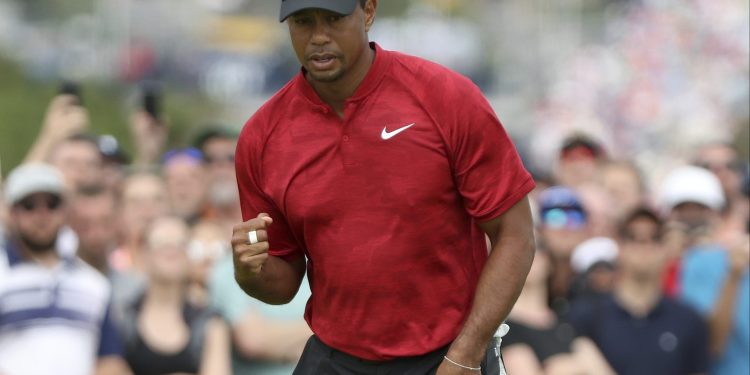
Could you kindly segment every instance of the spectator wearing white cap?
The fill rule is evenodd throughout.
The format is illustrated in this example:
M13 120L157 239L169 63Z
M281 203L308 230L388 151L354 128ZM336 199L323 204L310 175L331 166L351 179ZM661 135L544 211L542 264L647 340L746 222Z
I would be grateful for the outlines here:
M691 166L684 166L675 169L667 175L662 185L660 197L660 202L670 218L686 225L690 231L704 232L718 221L718 214L725 204L725 198L720 181L714 174L702 168ZM695 241L701 238L694 238Z
M27 164L19 167L10 173L5 188L5 197L10 208L7 242L0 250L0 258L5 265L0 271L0 373L4 375L94 374L128 374L129 370L122 359L119 338L111 321L109 311L110 289L106 279L88 265L73 256L62 255L56 248L58 233L66 222L65 185L61 173L53 167L45 164Z
M672 231L675 236L684 235L686 239L672 270L671 284L667 284L669 290L700 311L708 319L710 332L710 348L712 356L710 374L725 375L750 373L750 357L746 356L750 348L750 241L747 232L735 231L731 236L725 232L720 235L718 228L722 223L722 210L726 203L720 179L706 169L695 167L682 167L668 176L662 192L662 200L674 220L686 229L683 235L678 229Z
M664 287L665 293L670 296L674 296L679 293L680 267L682 257L686 249L699 244L711 243L714 229L720 220L720 211L724 205L725 201L721 185L717 177L707 170L693 166L682 166L671 171L665 178L662 183L658 198L663 212L669 219L666 226L665 245L668 249L670 256L665 274Z
M574 272L578 275L578 279L574 283L573 290L576 298L585 297L596 297L606 295L610 293L614 287L615 275L615 265L619 250L616 240L606 237L594 237L583 242L574 249L571 258L571 266Z

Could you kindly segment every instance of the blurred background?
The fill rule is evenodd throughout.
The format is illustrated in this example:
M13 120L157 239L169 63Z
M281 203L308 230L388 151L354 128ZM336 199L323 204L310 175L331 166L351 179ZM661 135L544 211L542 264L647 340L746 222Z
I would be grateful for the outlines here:
M748 0L557 0L409 0L380 2L378 18L370 37L382 46L435 60L468 76L481 87L518 144L531 167L545 171L562 139L573 130L584 130L605 144L612 154L634 158L642 165L669 167L672 158L684 157L693 144L708 137L735 142L745 158L748 153ZM258 106L297 72L298 66L290 50L285 25L277 23L277 3L259 0L1 0L0 7L0 156L4 173L18 164L38 133L45 107L63 80L78 82L95 132L114 134L128 150L133 150L127 129L128 114L137 103L137 87L143 81L159 81L164 87L165 110L171 125L170 145L185 143L204 123L219 123L239 129Z
M229 232L242 219L233 161L237 137L246 119L300 70L289 42L287 26L277 21L279 0L0 0L0 167L4 193L0 203L0 374L9 375L36 373L77 374L70 363L91 369L94 344L99 343L96 374L190 373L204 375L286 375L292 371L311 333L302 316L310 291L306 280L290 305L270 306L248 297L234 281ZM503 354L512 374L687 374L734 375L750 373L750 144L750 4L749 0L381 0L370 38L381 46L433 60L466 75L480 87L506 127L538 186L531 194L538 251L522 293L508 320L512 330L503 340ZM102 299L98 305L47 298L45 304L84 309L100 306L98 324L61 335L54 326L75 315L52 316L48 308L9 316L8 311L31 306L8 291L33 294L52 279L44 271L27 278L28 267L17 267L19 239L46 242L42 250L66 259L80 258L105 276L74 284L82 296ZM53 273L56 281L94 271L83 267ZM36 363L41 347L58 357ZM39 335L16 335L12 328L21 328ZM25 165L21 162L45 162L55 167ZM89 351L68 343L89 342ZM48 319L20 319L40 313Z

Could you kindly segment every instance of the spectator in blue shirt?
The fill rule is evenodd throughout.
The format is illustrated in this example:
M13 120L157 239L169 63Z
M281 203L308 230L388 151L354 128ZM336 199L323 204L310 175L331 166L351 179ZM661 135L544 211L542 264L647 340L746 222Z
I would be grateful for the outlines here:
M663 222L654 212L645 208L639 208L628 216L620 227L616 285L612 297L603 299L576 301L572 306L570 319L578 333L590 337L597 345L614 370L621 375L674 375L705 374L708 368L708 333L705 321L693 309L682 303L665 297L661 290L661 279L668 255L661 242Z
M708 245L689 250L685 255L682 272L682 298L708 317L711 332L710 341L711 354L713 358L710 374L721 375L750 374L750 310L750 298L749 245L746 240L740 242L729 251L721 247Z

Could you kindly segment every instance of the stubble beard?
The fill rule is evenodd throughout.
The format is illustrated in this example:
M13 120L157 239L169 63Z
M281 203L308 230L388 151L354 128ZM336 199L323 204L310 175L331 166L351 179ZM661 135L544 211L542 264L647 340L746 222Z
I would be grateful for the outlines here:
M41 254L49 252L54 250L57 237L55 235L52 239L46 240L39 240L23 234L19 234L19 238L25 247L31 252L35 254Z
M322 83L331 83L335 82L339 80L345 75L347 71L346 64L342 55L336 53L336 58L339 62L338 68L330 71L317 72L312 69L306 68L308 76L314 81Z
M316 73L309 70L308 69L308 73L311 79L318 82L325 83L332 83L338 81L344 75L345 71L342 67L340 69L330 72L325 72L321 74Z

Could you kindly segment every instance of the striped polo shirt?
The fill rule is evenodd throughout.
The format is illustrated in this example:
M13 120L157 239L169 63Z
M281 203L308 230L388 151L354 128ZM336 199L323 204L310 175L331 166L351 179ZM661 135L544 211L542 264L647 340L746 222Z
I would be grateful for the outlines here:
M97 357L112 355L121 355L121 343L109 315L110 287L105 277L76 257L64 257L56 266L49 268L21 258L18 250L11 241L6 241L4 246L0 247L0 375L45 375L49 374L72 375L87 375L93 372Z

